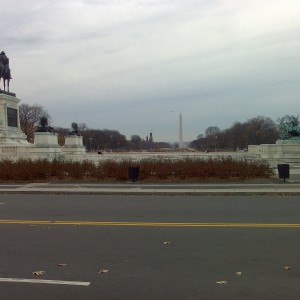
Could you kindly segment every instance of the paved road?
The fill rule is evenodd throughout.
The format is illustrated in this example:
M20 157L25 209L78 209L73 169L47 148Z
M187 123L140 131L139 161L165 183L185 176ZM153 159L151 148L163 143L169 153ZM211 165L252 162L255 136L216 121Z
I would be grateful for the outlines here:
M68 195L3 195L0 201L0 236L1 240L0 259L0 275L1 299L166 299L299 299L300 295L300 202L298 196L172 196ZM31 283L5 282L9 278L68 281L68 284ZM36 277L32 272L41 270L47 273ZM109 273L97 273L101 270L109 270ZM292 268L285 271L285 265ZM84 285L71 285L75 282ZM215 283L224 281L228 284ZM242 272L240 277L236 272Z

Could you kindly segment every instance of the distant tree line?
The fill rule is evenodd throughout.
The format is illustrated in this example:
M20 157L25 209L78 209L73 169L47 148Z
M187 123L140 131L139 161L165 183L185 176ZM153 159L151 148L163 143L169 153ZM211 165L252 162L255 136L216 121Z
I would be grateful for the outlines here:
M139 135L132 135L130 140L127 140L125 135L121 134L119 131L106 129L92 129L88 128L85 124L79 124L78 128L80 134L83 138L83 143L87 150L91 152L108 151L118 151L141 150L157 150L163 148L170 148L170 143L158 142L150 141L146 139L142 139ZM64 136L68 134L69 130L65 128L58 127L54 129L59 135L59 144L62 145L64 144Z
M275 143L280 136L279 124L291 118L292 117L287 115L282 118L277 120L277 124L270 117L260 116L250 119L243 123L239 122L235 122L230 128L223 130L216 126L211 126L206 129L204 134L199 134L196 139L190 143L190 147L202 151L213 151L246 149L248 145L269 144ZM84 122L77 125L79 132L83 137L83 143L88 151L98 151L107 150L111 151L146 150L157 150L163 148L171 148L170 144L166 142L156 142L147 137L144 139L134 133L128 141L125 136L116 130L102 129L90 129ZM50 122L51 117L47 111L43 106L36 104L32 105L24 104L20 104L19 109L20 123L22 131L26 134L28 141L32 143L34 138L34 133L39 124L40 118L45 115ZM58 143L64 146L64 137L70 132L70 128L53 127L58 135Z
M163 148L169 148L171 144L163 142L156 142L147 138L143 139L138 135L132 135L130 140L126 140L126 136L115 130L103 129L91 129L84 123L78 123L78 130L83 139L83 143L87 150L88 151L96 151L107 150L111 151L134 150L140 150L144 149L149 150L155 150ZM24 104L19 105L19 113L21 130L25 133L28 141L32 143L34 142L34 133L38 127L41 117L46 117L51 122L51 117L47 111L43 106L36 104L32 105ZM71 128L54 127L55 131L58 135L58 142L60 145L64 145L64 137L70 133Z
M190 143L190 147L203 151L235 150L242 149L247 149L247 145L274 144L281 134L278 126L270 117L258 116L257 117L250 119L243 123L237 122L233 124L229 129L221 130L215 126L208 127L205 132L205 134L199 134L196 140L195 140Z

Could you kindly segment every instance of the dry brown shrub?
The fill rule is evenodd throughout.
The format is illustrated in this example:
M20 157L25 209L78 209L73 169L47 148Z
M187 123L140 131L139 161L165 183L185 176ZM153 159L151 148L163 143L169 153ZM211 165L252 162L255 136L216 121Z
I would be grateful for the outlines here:
M53 161L43 160L20 159L16 161L12 161L8 159L0 160L0 180L23 180L27 181L38 180L45 180L49 178L56 179L86 180L121 181L128 180L128 167L139 166L139 180L143 181L182 181L213 180L218 179L225 180L233 178L238 179L262 177L269 177L273 175L273 171L267 163L262 161L252 161L244 159L236 159L228 158L208 159L201 159L189 158L180 160L178 159L145 159L135 162L128 160L119 161L111 160L103 161L97 164L91 161L75 161L60 159L54 159Z

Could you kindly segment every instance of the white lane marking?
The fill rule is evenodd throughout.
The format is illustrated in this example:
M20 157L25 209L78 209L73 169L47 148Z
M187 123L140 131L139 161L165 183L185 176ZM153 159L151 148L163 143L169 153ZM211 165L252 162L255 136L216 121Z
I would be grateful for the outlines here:
M45 284L49 284L66 285L87 286L89 286L91 282L70 281L49 280L30 279L17 278L0 278L0 282L9 282L26 283L30 283Z
M0 205L4 205L6 203L0 203Z

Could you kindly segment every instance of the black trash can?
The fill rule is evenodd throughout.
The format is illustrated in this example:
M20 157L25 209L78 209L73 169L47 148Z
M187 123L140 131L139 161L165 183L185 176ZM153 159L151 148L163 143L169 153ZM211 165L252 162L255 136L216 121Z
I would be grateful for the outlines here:
M289 178L289 164L278 164L277 166L278 170L279 178L283 178L285 182L286 177L287 178Z
M132 182L137 181L139 177L139 167L137 166L135 167L128 167L128 177L131 181L132 179Z

